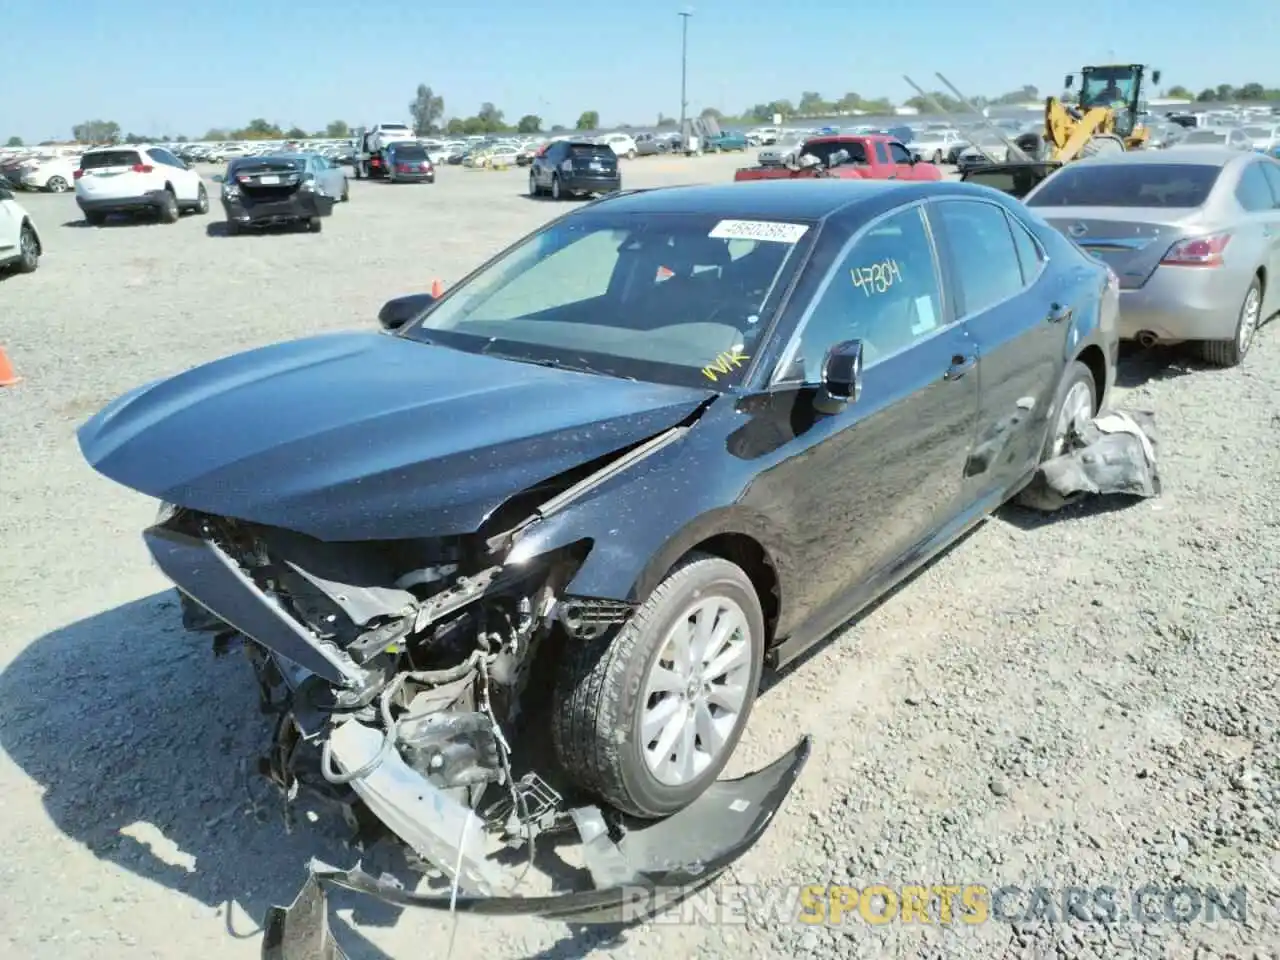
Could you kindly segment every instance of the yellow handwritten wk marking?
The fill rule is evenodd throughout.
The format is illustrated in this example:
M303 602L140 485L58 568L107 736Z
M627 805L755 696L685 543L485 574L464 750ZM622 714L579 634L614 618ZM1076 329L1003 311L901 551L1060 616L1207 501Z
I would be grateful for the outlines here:
M854 286L862 289L865 295L869 297L875 294L883 293L902 280L901 268L897 260L888 259L863 267L854 268L850 271Z
M702 373L713 381L717 381L718 376L723 376L740 367L749 360L749 356L736 349L731 351L722 352L709 365L704 367Z

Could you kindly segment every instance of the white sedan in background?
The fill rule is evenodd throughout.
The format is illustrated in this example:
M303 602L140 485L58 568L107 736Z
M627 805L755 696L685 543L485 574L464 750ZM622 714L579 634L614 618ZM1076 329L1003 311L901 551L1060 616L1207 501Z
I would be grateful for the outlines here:
M74 185L74 172L79 166L80 159L78 155L48 154L37 156L23 165L19 183L24 189L46 191L56 193L68 192Z

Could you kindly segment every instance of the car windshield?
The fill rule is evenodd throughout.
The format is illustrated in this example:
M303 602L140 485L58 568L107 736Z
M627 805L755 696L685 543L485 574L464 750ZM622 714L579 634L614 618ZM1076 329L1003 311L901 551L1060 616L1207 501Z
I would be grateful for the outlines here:
M721 388L738 384L769 325L770 314L817 232L812 223L726 220L713 216L689 214L638 215L593 211L572 215L520 243L461 285L404 330L404 336L467 351L621 377L681 385Z
M1273 132L1271 128L1259 126L1248 126L1243 128L1243 133L1252 140L1265 139L1269 139L1273 136Z
M1222 170L1219 166L1205 164L1147 163L1092 164L1087 161L1065 167L1051 176L1027 202L1030 207L1077 206L1167 208L1198 208L1204 203Z

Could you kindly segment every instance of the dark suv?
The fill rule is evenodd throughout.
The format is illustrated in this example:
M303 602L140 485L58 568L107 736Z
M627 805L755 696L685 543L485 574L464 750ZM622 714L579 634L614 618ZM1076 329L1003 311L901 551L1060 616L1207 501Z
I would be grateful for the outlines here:
M616 155L610 146L584 140L553 141L534 158L530 168L529 192L532 197L547 194L557 200L569 195L607 193L621 189L621 179Z

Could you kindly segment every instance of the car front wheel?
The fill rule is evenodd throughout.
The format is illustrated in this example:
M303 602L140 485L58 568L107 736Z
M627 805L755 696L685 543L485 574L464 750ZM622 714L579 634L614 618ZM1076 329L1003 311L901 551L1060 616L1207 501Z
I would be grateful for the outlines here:
M758 690L765 644L765 623L759 599L745 571L727 560L706 554L692 554L670 573L621 629L596 641L568 640L560 662L553 711L553 742L563 768L578 784L624 812L647 819L669 815L691 804L714 782L735 749L748 720Z

